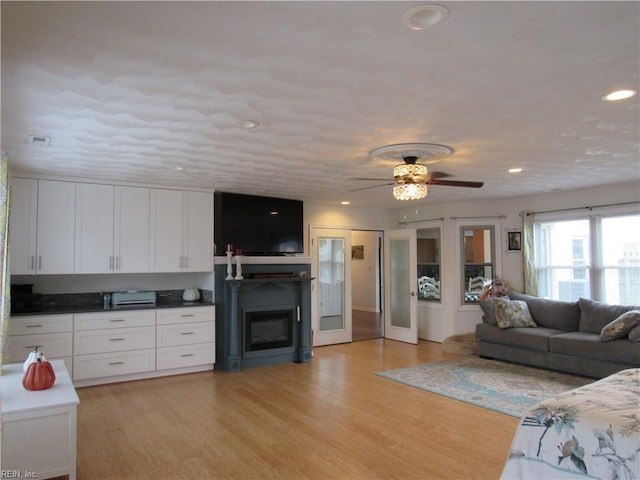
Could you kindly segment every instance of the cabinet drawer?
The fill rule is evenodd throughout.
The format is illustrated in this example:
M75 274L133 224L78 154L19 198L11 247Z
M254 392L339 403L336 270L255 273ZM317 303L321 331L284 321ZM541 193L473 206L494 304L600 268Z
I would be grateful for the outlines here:
M131 350L151 348L155 347L155 327L139 327L133 328L104 330L82 331L74 333L74 354L79 355L96 353L126 351Z
M13 335L36 334L46 333L69 332L73 332L73 315L47 315L27 316L11 317L8 329L8 335Z
M47 359L59 358L72 355L73 351L73 336L71 332L65 333L38 334L30 335L18 335L9 337L9 362L24 362L27 358L30 352L37 347L39 351L43 352Z
M211 364L215 362L215 343L205 343L203 344L184 346L178 346L158 348L157 351L156 366L158 370L200 365Z
M157 346L161 347L183 345L214 342L214 322L209 322L192 322L179 324L165 325L161 325L157 327Z
M97 354L89 355L75 356L73 362L73 379L78 380L144 372L155 370L155 348L127 352Z
M115 328L153 326L155 325L155 310L143 310L145 311L106 312L79 314L75 315L75 331L107 329Z
M212 306L204 306L202 307L194 307L157 310L157 324L161 325L186 322L200 322L213 321L215 318L215 308Z

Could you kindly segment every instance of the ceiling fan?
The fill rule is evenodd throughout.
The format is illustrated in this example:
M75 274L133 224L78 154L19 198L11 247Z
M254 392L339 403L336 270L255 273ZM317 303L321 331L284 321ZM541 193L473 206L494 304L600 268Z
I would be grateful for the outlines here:
M401 144L378 148L372 152L372 157L378 157L397 158L400 153L404 162L395 166L393 172L393 182L365 187L354 190L356 191L390 185L394 186L393 193L395 198L401 200L407 200L424 198L427 194L427 185L453 186L457 187L478 188L483 187L483 182L448 180L442 180L450 175L443 172L429 172L425 164L417 163L418 159L426 158L435 161L448 156L452 153L451 149L443 145L427 144ZM388 179L358 178L355 180L384 181ZM416 153L422 153L420 157Z

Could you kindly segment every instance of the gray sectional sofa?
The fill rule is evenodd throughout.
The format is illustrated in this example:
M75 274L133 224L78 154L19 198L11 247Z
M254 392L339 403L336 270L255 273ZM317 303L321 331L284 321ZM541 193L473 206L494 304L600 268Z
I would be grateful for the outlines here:
M499 312L501 327L496 316L496 298L480 301L484 321L476 326L478 353L481 357L492 358L598 378L602 378L623 369L640 367L640 342L637 333L640 329L640 306L610 305L583 298L576 302L555 301L510 291L507 298L525 302L528 312L535 323L528 327L516 326L510 328L504 325L504 314ZM621 332L619 318L627 312L623 319L634 321L629 328L628 321ZM500 302L500 308L506 304L524 304L517 302Z

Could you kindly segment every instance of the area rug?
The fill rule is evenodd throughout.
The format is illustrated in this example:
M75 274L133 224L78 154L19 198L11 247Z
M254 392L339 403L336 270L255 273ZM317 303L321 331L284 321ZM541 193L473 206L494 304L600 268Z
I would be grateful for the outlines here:
M481 358L474 355L469 355L450 360L376 373L376 375L424 390L449 397L509 415L518 417L534 404L563 392L591 383L594 379L541 369Z

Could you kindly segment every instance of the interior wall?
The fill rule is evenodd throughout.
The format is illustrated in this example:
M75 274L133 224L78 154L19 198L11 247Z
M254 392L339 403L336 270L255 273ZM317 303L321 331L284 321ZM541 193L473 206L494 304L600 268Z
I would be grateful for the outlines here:
M582 208L593 206L640 201L640 184L635 181L618 184L516 198L487 201L471 201L436 204L429 204L429 197L409 207L399 209L397 223L407 228L424 228L429 222L423 223L419 220L442 218L439 222L442 226L442 248L443 298L442 303L420 302L419 315L419 334L421 338L440 342L449 335L474 331L475 325L481 321L481 313L478 305L461 305L459 292L460 258L458 234L461 221L482 224L495 221L499 231L495 232L499 242L496 246L497 274L501 276L510 288L521 291L523 286L522 253L508 251L506 230L522 228L521 211L539 212L543 211ZM492 217L488 219L473 220L469 217ZM640 212L640 207L636 205L628 207Z
M371 312L379 312L379 285L378 262L379 239L383 238L381 232L371 231L352 231L351 240L352 246L363 246L364 258L360 259L352 258L352 308L356 310L361 310Z

